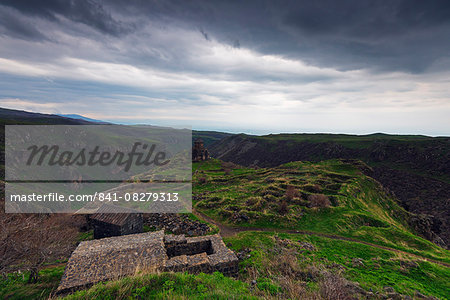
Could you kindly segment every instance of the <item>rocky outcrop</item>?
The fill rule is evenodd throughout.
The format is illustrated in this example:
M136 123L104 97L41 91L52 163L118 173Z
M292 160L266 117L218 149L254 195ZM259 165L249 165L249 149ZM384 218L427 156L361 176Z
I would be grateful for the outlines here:
M450 184L437 180L386 167L374 167L371 176L383 184L389 191L393 193L403 207L413 214L408 222L413 229L419 234L425 238L445 248L444 244L448 246L450 239L450 222L449 218L450 212Z
M413 229L416 232L420 235L436 244L441 247L446 249L447 247L446 243L443 240L436 232L441 232L441 227L442 222L437 218L433 216L429 215L419 214L421 215L412 215L409 220L409 224Z

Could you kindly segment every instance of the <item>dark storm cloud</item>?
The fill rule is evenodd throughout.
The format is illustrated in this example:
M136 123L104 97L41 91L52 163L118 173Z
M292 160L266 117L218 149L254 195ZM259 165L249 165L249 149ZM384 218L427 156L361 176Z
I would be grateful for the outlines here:
M305 60L316 65L331 66L341 69L355 69L362 68L396 70L416 72L424 71L438 60L449 56L450 42L450 2L445 0L424 1L420 0L400 0L364 1L358 0L290 1L133 1L116 0L110 3L127 14L144 14L153 18L166 18L201 28L203 33L208 32L207 38L215 38L233 45L254 49L262 53L283 55L292 58Z
M287 14L285 19L286 23L308 34L315 35L339 35L363 39L371 39L375 40L387 38L413 30L430 27L443 23L450 22L449 15L450 6L448 1L353 1L343 0L343 1L309 2L299 3Z
M446 1L323 1L319 2L301 2L290 8L290 12L285 15L282 21L296 38L300 41L304 40L324 55L320 58L329 64L340 61L352 68L376 66L382 69L397 69L411 71L422 71L437 60L449 56L450 39L446 38L450 35L450 2Z
M294 1L199 1L114 0L105 2L84 0L76 1L49 0L45 1L4 0L0 4L13 8L22 15L36 17L58 24L60 15L74 22L86 25L101 33L116 36L132 35L149 23L154 27L177 26L199 32L206 41L216 40L236 48L250 49L263 54L278 55L288 58L301 60L320 67L332 67L340 70L359 69L363 68L378 71L404 71L416 73L426 72L447 63L450 53L450 1L444 0L352 0ZM31 28L19 18L12 20L10 15L10 21L2 21L3 27L8 29L12 35L33 39L44 38L42 32ZM153 62L153 58L147 56L147 52L136 49L129 52L135 59L134 64ZM141 31L142 39L148 38L148 45L159 45L155 37L145 36L145 32ZM173 49L179 49L179 45L174 45ZM172 54L177 57L183 54Z
M91 27L103 33L115 36L127 33L133 30L133 26L129 24L125 24L113 18L111 14L103 7L101 3L97 3L93 1L83 0L74 0L70 1L58 0L33 1L21 0L2 0L0 3L5 6L14 8L24 14L34 17L38 17L46 19L50 21L58 22L58 16L62 16L72 21L81 23ZM15 28L8 28L13 32Z

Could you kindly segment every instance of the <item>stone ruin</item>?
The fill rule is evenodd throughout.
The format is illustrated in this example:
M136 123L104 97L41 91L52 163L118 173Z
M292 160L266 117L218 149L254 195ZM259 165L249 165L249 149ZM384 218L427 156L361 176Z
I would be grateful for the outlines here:
M238 272L238 259L234 252L228 249L218 234L206 236L192 237L186 237L182 235L165 235L163 230L160 231L106 238L81 242L72 254L68 262L56 294L65 294L88 287L99 282L117 279L124 276L134 275L143 272L172 272L186 271L192 273L210 273L218 271L228 276L236 276Z
M200 139L195 140L194 145L192 149L192 161L194 162L208 160L209 158L209 153L207 149L204 146L203 140L199 138Z
M125 235L139 233L143 233L143 214L129 208L112 205L105 203L98 208L95 213L89 216L89 221L94 228L94 238L99 239L109 237Z

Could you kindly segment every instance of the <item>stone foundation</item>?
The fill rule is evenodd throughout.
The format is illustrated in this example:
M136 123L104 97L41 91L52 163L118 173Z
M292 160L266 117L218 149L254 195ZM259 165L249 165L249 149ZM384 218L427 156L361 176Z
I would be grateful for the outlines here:
M117 279L121 277L133 275L143 272L171 271L175 272L186 271L192 273L210 273L218 271L228 276L236 276L238 272L238 259L232 250L228 249L219 234L213 235L187 238L183 235L165 235L163 231L145 233L81 242L72 254L69 260L57 291L60 294L66 294L76 290L88 287L98 282Z
M217 235L194 237L187 238L182 235L175 236L171 235L166 235L164 241L168 259L164 271L172 271L185 270L192 273L200 273L198 272L211 273L217 271L221 272L225 275L230 276L236 276L238 272L238 260L234 252L228 249L223 242L220 236L216 234Z

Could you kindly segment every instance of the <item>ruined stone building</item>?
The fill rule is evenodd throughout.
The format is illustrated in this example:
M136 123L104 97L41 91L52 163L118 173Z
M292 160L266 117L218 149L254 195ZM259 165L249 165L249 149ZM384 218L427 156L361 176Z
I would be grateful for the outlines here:
M94 229L94 238L97 239L108 237L118 236L139 233L143 233L143 215L133 210L108 204L104 204L97 209L96 213L90 216L90 221Z
M208 150L204 147L204 144L202 139L197 139L194 143L194 145L192 151L192 160L193 162L200 161L208 160L209 158L209 154Z
M161 231L143 233L81 242L72 254L68 262L57 293L64 294L88 287L98 282L117 279L124 276L137 274L141 272L174 271L186 271L192 273L202 272L207 273L218 271L228 276L236 276L238 271L238 259L233 251L227 248L219 235L192 237L187 238L183 235L166 235Z

